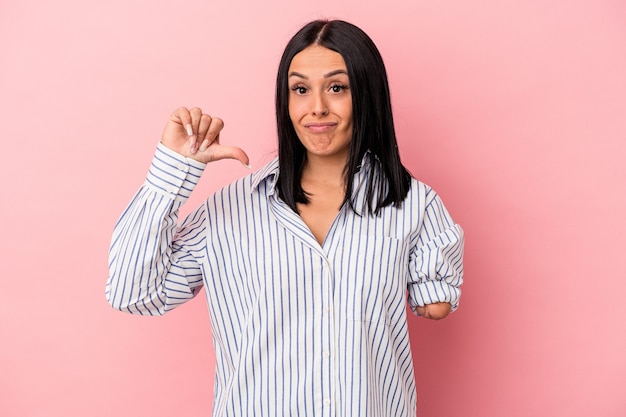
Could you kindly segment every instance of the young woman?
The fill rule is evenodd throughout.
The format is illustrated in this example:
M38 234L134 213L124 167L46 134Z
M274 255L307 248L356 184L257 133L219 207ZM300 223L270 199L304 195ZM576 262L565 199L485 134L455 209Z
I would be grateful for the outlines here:
M178 108L169 118L146 180L116 225L111 246L107 298L114 308L137 314L160 315L191 299L204 285L210 311L216 356L214 416L416 416L416 395L406 316L407 301L412 310L426 318L441 319L457 307L463 275L463 235L432 188L412 178L400 162L394 130L386 72L380 55L370 38L357 27L342 21L313 21L302 28L288 43L279 66L276 92L279 156L262 168L217 192L177 226L177 210L186 201L209 162L230 157L248 165L248 157L242 149L220 145L219 135L224 122L197 109Z

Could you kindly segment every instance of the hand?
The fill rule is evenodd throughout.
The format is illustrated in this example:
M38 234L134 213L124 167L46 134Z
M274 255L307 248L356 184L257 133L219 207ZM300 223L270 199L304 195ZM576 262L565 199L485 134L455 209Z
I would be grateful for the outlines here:
M415 312L420 315L428 319L439 320L447 317L451 310L451 305L447 302L437 302L439 303L428 304L424 306L418 306L415 308Z
M181 107L171 114L169 120L164 129L162 137L163 145L184 156L205 163L223 159L236 159L249 168L249 159L246 153L238 147L224 146L219 143L220 133L224 126L222 119L212 117L207 114L203 114L201 108L193 108L189 110L185 107Z

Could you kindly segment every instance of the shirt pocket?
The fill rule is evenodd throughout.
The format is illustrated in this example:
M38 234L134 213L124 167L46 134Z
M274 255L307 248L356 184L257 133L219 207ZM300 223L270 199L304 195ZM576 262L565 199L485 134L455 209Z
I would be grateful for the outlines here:
M342 269L347 272L342 275L341 289L343 306L346 318L350 320L368 322L384 322L388 324L396 322L405 316L405 302L408 257L408 253L402 240L391 237L368 235L350 239L358 244L347 245L342 257Z

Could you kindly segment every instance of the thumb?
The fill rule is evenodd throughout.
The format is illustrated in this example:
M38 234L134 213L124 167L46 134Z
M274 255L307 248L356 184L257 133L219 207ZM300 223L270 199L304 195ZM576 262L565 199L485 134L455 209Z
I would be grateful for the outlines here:
M240 161L246 168L251 169L251 167L249 164L249 158L247 154L239 147L227 146L217 144L217 146L212 147L213 153L211 160L234 159Z

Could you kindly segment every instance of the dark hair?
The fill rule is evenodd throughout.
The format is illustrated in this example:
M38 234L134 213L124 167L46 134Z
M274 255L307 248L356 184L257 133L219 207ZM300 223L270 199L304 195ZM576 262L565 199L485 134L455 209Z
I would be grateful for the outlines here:
M407 194L410 186L410 174L401 163L395 135L387 76L382 58L373 41L358 27L341 20L317 20L309 23L299 30L287 44L279 65L276 88L276 111L278 135L279 174L277 188L283 201L297 212L296 203L307 203L308 199L301 185L301 174L306 161L306 150L298 138L289 115L288 69L294 56L311 45L319 45L341 54L346 64L352 97L353 132L349 148L349 156L344 170L346 189L344 203L348 202L352 210L357 212L352 197L354 176L366 152L371 151L372 161L379 166L380 175L372 173L367 183L366 193L367 213L377 215L383 207L391 205L400 206Z

